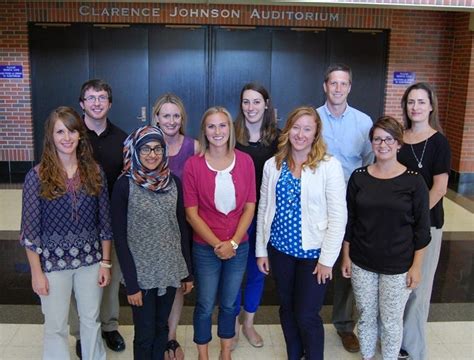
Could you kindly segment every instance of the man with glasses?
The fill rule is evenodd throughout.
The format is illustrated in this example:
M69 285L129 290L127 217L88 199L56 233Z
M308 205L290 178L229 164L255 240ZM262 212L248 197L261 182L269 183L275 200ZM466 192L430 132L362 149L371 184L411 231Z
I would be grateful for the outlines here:
M128 134L113 124L107 117L112 105L112 89L105 81L98 79L86 81L82 86L79 101L80 105L83 110L83 117L89 139L93 148L94 157L104 170L108 184L109 197L111 195L114 184L123 167L123 143ZM114 351L124 351L126 342L118 331L119 303L119 292L121 273L115 251L112 247L111 259L103 259L104 262L109 261L112 265L112 276L111 283L104 289L100 312L100 317L102 325L102 336L105 340L108 347ZM76 354L81 359L81 350L78 317L75 302L72 303L70 317L70 334L76 338Z
M323 86L326 97L326 103L317 109L323 124L323 137L328 147L328 152L337 158L342 163L346 185L350 176L355 169L373 163L373 154L368 134L373 124L371 118L364 113L348 105L347 98L351 90L352 74L351 68L344 64L331 64L326 71ZM333 268L334 282L334 295L332 321L345 349L350 352L359 352L359 342L354 332L353 308L354 298L350 279L346 279L342 277L339 258Z

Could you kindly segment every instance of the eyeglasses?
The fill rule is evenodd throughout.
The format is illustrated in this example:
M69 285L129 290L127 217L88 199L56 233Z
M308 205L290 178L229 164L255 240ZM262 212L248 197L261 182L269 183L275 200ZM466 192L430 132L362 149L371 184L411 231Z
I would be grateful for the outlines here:
M157 147L151 148L150 146L144 145L146 146L142 146L139 150L140 155L150 155L152 151L156 154L154 155L162 155L164 152L164 148L160 146L155 146Z
M382 137L376 137L372 139L372 143L376 145L380 145L383 142L385 142L386 145L391 145L395 144L396 140L392 137L380 138Z
M108 101L109 99L109 97L104 95L102 95L97 97L93 96L89 96L84 99L87 103L91 103L92 104L96 102L97 100L101 103L104 103Z

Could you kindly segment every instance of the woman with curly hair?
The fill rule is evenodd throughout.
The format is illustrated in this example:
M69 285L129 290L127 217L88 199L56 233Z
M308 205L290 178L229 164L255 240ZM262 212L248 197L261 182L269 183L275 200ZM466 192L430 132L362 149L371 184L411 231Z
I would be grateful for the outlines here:
M92 151L83 122L77 113L70 107L58 107L49 116L45 124L44 148L40 163L27 174L24 184L20 243L25 247L32 274L32 285L34 292L40 296L42 309L45 319L44 326L43 359L70 359L67 323L72 289L78 306L80 324L82 353L83 359L106 359L105 351L100 333L99 313L103 287L109 284L111 263L110 250L112 235L110 219L110 207L105 175L93 158Z
M324 351L324 330L319 312L322 306L327 285L332 278L332 268L339 254L343 239L347 216L345 197L345 185L343 171L339 161L326 153L326 146L322 138L322 129L321 120L317 112L311 107L299 107L290 114L280 137L277 154L265 163L261 188L257 222L257 236L256 249L257 263L261 272L268 274L271 266L273 276L275 280L280 304L279 314L287 349L287 355L289 360L310 359L323 359Z

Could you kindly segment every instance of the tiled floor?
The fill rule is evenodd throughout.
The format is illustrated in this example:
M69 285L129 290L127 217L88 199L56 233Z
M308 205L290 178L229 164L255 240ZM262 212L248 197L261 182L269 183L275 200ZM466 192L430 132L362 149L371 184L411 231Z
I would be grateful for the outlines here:
M428 324L429 360L472 360L474 356L473 342L474 322L440 322ZM0 324L0 359L9 360L30 360L41 359L42 345L42 325L34 325ZM265 347L257 349L250 346L245 338L241 338L238 346L233 353L233 360L285 360L286 356L283 336L279 325L257 325L257 329L263 336L265 343ZM360 359L360 354L352 354L345 351L340 344L338 336L332 326L325 325L326 338L325 343L325 359L332 360L343 360ZM197 350L192 341L192 326L179 326L177 338L181 339L187 359L197 359ZM121 331L127 342L127 349L122 353L107 352L107 358L111 360L116 359L133 359L131 346L133 335L133 326L122 326ZM218 344L213 326L214 338L210 346L210 359L217 359L219 351ZM75 359L74 350L74 339L70 338L71 359ZM376 359L382 359L379 352Z
M436 310L436 316L429 315L437 321L428 323L428 332L429 360L442 359L449 360L453 359L474 360L474 308L474 276L472 272L474 260L474 201L465 198L461 201L452 193L450 199L444 198L446 218L443 237L444 241L432 299L437 303L432 308L442 308ZM9 189L0 191L0 268L2 275L0 282L3 292L16 292L21 298L31 299L29 277L20 264L27 261L15 242L20 227L21 205L21 190ZM38 305L13 305L22 303L27 304L38 304L37 300L23 302L16 298L14 302L4 302L5 306L0 308L11 314L0 314L0 319L12 318L12 314L20 314L21 320L13 320L14 324L0 324L0 359L11 360L32 360L41 358L42 346L42 326L37 324L42 320ZM257 360L261 359L282 360L286 358L284 341L278 321L269 321L265 319L265 325L256 325L264 338L265 346L259 350L251 347L243 336L233 355L233 359ZM325 324L325 359L332 360L361 359L360 354L350 354L343 349L332 325ZM182 344L188 359L197 359L197 352L192 340L193 330L191 325L181 325L178 330L178 338ZM133 326L123 325L119 328L126 339L127 349L122 353L107 352L107 359L132 359ZM270 286L263 298L267 303L261 311L275 314L268 319L277 319L277 310L268 310L274 301L274 291ZM217 359L219 350L214 326L214 339L211 345L211 359ZM74 350L74 340L70 337L71 359L75 359ZM328 321L330 314L325 314L324 318ZM23 314L37 314L27 316L26 321ZM0 294L0 299L9 299ZM190 323L188 313L186 324ZM460 322L452 320L470 320ZM382 359L379 353L377 359Z

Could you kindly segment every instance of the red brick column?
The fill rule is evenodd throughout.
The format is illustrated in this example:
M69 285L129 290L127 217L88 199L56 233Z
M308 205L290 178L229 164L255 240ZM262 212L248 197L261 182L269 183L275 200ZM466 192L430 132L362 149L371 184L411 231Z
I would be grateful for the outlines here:
M0 79L0 161L33 161L33 132L31 110L30 72L28 43L27 14L25 2L18 2L2 1L0 8L0 65L23 65L23 79Z
M469 14L455 14L453 36L454 40L452 54L452 64L450 72L450 79L449 94L447 110L447 121L445 129L453 151L453 169L460 173L474 173L474 60L474 40L473 31L469 31Z

